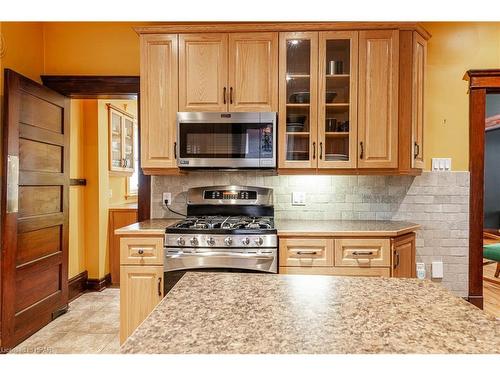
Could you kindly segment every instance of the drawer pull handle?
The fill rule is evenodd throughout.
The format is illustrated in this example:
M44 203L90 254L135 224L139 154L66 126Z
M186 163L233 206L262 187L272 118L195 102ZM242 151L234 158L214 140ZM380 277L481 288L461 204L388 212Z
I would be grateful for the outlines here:
M144 253L144 249L138 249L138 253L139 255L143 255Z
M355 251L351 253L353 254L351 255L356 256L373 255L373 251Z
M161 289L162 279L160 276L158 279L158 294L161 298L162 294Z
M316 255L317 253L317 251L297 251L296 254L299 255Z

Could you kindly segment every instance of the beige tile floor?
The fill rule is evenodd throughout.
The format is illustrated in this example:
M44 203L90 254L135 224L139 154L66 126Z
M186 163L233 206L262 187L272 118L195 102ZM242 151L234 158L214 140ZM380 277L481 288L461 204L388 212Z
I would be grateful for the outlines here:
M54 354L108 354L119 353L119 289L109 288L99 292L91 292L84 294L70 303L68 312L50 323L13 349L10 353L19 354L31 354L35 353Z

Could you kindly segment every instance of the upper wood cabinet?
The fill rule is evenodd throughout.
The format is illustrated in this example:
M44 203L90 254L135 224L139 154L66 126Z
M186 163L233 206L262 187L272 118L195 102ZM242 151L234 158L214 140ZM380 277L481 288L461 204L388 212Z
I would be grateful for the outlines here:
M215 33L213 34L183 34L179 35L179 111L217 111L222 112L227 111L227 95L228 85L227 81L228 45L228 34L223 34Z
M358 58L358 32L354 31L319 32L319 100L318 135L319 151L318 168L357 168L357 142L358 134L357 118Z
M176 167L175 153L176 127L176 114L178 110L178 50L177 35L159 34L145 34L140 37L141 63L141 84L140 112L141 120L140 124L141 144L141 165L143 169L171 168Z
M131 175L134 171L134 137L135 117L132 115L108 103L107 105L108 111L109 145L109 171L115 174Z
M304 32L280 33L279 64L279 111L282 116L278 116L279 124L278 128L279 150L278 160L280 168L316 168L317 162L317 110L318 32Z
M215 111L222 112L229 111L233 112L250 111L277 111L278 101L278 33L245 33L223 34L179 34L179 111Z
M358 106L359 110L358 125L358 168L398 168L398 78L399 56L399 30L371 30L359 32L359 89Z
M422 169L424 168L424 150L423 146L424 128L424 96L425 70L427 55L427 41L421 36L417 32L413 32L413 58L412 101L412 140L411 144L413 147L409 148L413 151L411 155L412 167Z
M278 33L234 33L229 35L229 111L256 111L269 112L278 110Z

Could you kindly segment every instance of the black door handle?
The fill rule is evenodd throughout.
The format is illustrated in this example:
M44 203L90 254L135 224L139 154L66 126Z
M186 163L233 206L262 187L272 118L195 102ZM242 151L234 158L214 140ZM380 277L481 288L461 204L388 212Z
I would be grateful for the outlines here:
M313 155L312 159L314 160L316 157L316 144L317 143L313 142Z
M223 104L226 104L226 93L227 89L225 86L223 89Z
M323 149L322 142L320 142L320 153L319 158L322 159L322 153Z
M363 143L361 140L360 145L360 159L363 159L364 155L364 150Z
M418 143L416 141L414 144L414 158L415 160L420 153L420 147Z
M174 159L177 159L177 154L176 147L177 143L175 141L174 144Z
M234 88L230 87L230 104L233 104L233 89Z
M160 276L158 279L158 294L161 298L162 294L161 289L162 279Z

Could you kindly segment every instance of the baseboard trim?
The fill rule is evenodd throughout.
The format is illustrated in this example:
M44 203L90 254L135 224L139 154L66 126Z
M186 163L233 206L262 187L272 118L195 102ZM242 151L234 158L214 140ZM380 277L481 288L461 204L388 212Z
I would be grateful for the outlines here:
M68 301L71 301L83 294L87 288L88 272L84 271L75 276L68 280Z
M103 278L97 279L87 279L86 285L88 290L97 291L101 291L110 286L111 284L111 274L106 274Z
M477 307L481 309L483 309L483 296L469 296L468 299L469 302Z

